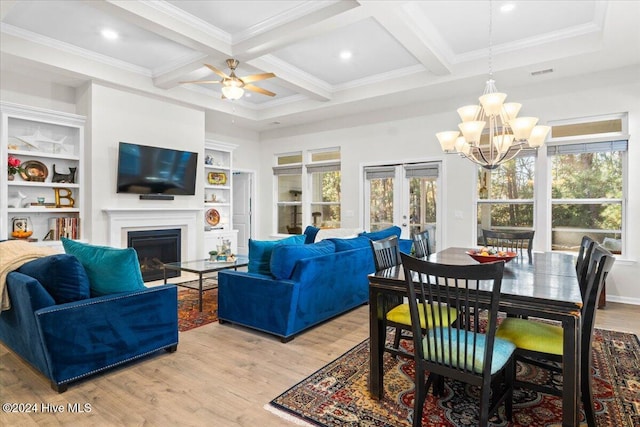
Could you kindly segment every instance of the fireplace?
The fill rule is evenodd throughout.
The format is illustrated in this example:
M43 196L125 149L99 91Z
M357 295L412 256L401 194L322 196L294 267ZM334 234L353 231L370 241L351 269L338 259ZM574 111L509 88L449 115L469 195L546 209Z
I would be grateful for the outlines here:
M131 231L127 232L127 246L135 249L137 253L144 282L158 280L164 278L164 273L163 264L171 262L181 262L181 229L163 229L157 230ZM179 275L178 271L167 270L167 277L175 277Z

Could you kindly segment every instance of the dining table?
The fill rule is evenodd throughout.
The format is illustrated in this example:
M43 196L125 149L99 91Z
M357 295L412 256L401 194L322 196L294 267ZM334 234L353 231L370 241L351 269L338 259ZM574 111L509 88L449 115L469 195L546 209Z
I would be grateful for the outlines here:
M569 427L579 426L580 404L580 340L582 300L575 268L575 257L571 254L555 252L533 252L531 260L527 256L517 257L505 264L500 295L500 311L509 315L534 317L560 322L563 330L562 426ZM370 373L368 385L370 393L375 399L383 398L384 386L383 357L387 332L385 318L387 309L394 305L389 303L407 296L407 289L402 265L398 265L369 275L370 354ZM451 247L431 255L427 260L441 264L458 265L478 264L468 253L471 248Z

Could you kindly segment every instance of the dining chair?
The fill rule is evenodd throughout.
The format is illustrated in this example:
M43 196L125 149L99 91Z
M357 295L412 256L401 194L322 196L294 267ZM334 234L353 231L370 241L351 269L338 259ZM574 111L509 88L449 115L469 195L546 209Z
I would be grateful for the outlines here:
M526 249L530 263L532 260L532 248L535 231L512 232L508 231L499 231L482 229L484 247L493 247L499 250L515 252L517 253L519 257L523 257L523 254Z
M498 407L504 402L506 416L511 421L514 372L514 357L515 345L509 341L495 337L502 279L504 270L504 261L471 265L450 265L434 263L401 253L405 279L407 285L413 336L415 368L415 389L413 427L421 426L424 401L431 385L435 396L442 396L444 392L444 378L450 378L480 388L479 416L478 425L487 426L490 415L497 412ZM444 303L456 309L459 314L455 325L449 325L441 310L433 309ZM417 326L421 316L430 317L435 326L425 331ZM486 322L479 314L487 315ZM433 307L427 312L426 307ZM429 373L425 382L425 374Z
M427 257L431 255L429 233L428 229L414 234L412 238L415 256L415 257L420 258Z
M576 274L580 285L581 295L584 301L586 288L582 285L585 283L584 276L586 275L590 257L591 257L591 253L594 247L595 240L586 235L582 237L582 238L579 250L576 261Z
M581 350L581 398L588 426L595 427L595 415L592 394L592 342L598 298L603 286L604 282L614 263L615 259L612 254L597 243L592 241L590 245L591 253L587 260L587 272L580 280L580 287L585 289L585 296L581 311L582 323L580 332ZM510 341L517 345L515 356L517 360L547 369L554 372L562 372L563 352L563 330L561 326L528 319L512 318L506 318L498 327L497 336ZM516 380L514 385L554 395L561 395L562 391L552 387ZM545 361L556 362L556 364L550 364Z
M408 304L403 302L401 296L396 299L387 298L385 302L385 327L390 326L395 328L394 338L392 347L385 346L384 350L396 356L402 356L411 357L412 355L400 349L400 340L405 339L412 340L412 335L408 334L403 334L403 331L411 332L411 318ZM399 246L399 240L395 235L387 238L378 240L372 240L371 243L376 271L380 271L395 266L399 266L401 262ZM444 307L442 312L446 312L446 318L450 318L452 323L457 316L456 310ZM430 319L422 317L420 323L422 328L426 329L433 324Z

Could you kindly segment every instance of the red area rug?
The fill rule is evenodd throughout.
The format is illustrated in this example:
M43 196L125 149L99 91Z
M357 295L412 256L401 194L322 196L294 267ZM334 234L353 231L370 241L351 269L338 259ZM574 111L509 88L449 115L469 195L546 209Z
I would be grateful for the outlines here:
M300 425L331 426L375 426L402 427L411 426L414 393L413 386L414 364L412 360L395 359L388 354L384 354L385 387L384 400L378 401L371 398L367 386L369 366L369 340L365 340L342 356L274 399L267 409ZM596 329L593 348L594 358L594 387L595 407L598 425L625 427L640 426L640 344L636 335ZM478 389L453 380L446 380L445 397L435 399L430 392L425 403L422 426L452 427L457 426L478 426ZM514 410L512 423L505 422L504 407L500 408L500 416L492 419L491 426L525 426L548 427L561 425L561 398L554 396L517 388L514 393ZM528 365L518 364L518 378L550 384L559 384L561 379L551 376L541 369Z
M218 312L217 289L208 290L203 293L203 309L201 313L199 310L199 291L191 289L180 289L178 293L178 325L180 333L186 331L214 322L218 320Z

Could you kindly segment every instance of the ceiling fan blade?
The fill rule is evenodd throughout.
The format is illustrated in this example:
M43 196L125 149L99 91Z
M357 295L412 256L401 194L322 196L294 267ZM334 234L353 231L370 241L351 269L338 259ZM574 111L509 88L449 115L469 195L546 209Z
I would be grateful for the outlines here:
M223 78L227 78L230 77L226 75L226 74L215 67L209 64L204 64L204 65L216 74Z
M250 83L271 78L276 77L274 73L261 73L263 74L258 74L246 76L241 78L242 81L246 83Z
M275 96L276 94L272 92L262 88L249 84L245 84L243 88L249 90L269 96Z
M214 84L221 83L221 81L211 80L199 80L195 81L184 81L178 82L181 84L193 83L197 83Z

